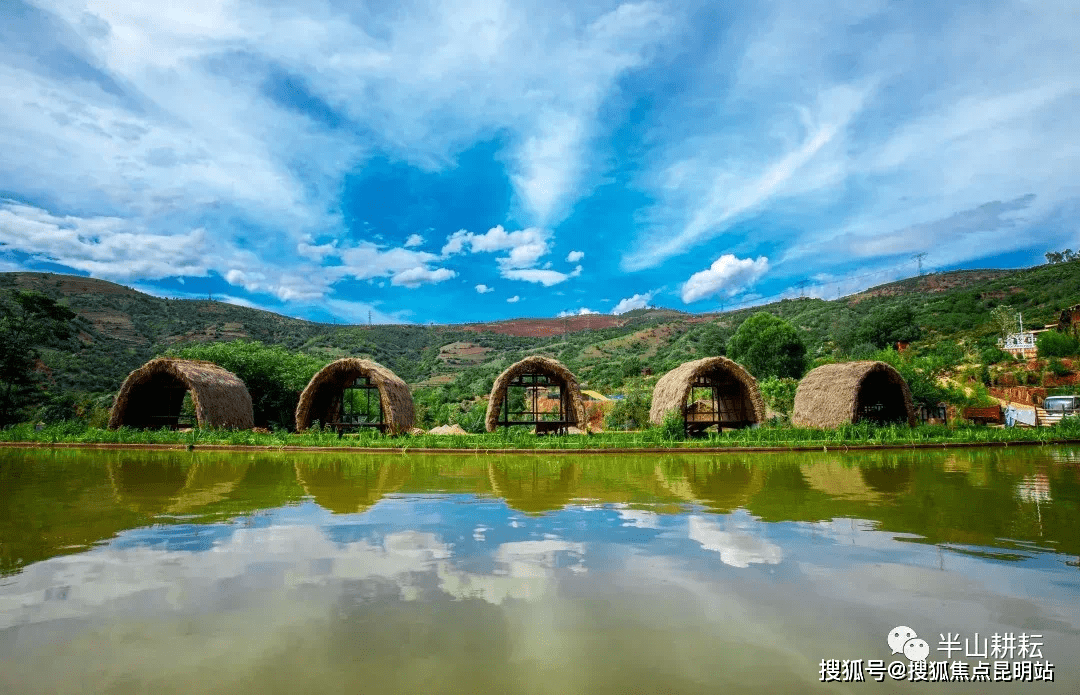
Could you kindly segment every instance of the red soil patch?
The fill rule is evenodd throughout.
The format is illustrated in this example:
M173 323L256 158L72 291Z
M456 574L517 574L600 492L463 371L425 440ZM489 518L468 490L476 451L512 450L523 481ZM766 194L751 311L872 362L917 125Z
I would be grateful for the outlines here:
M1036 405L1040 404L1047 394L1047 389L1038 387L1014 386L1008 387L990 387L988 390L991 395L1001 400L1031 405Z
M488 331L518 337L548 337L570 332L621 326L626 322L617 316L594 314L590 315L545 319L517 319L493 323L468 324L461 327L465 330L484 332Z

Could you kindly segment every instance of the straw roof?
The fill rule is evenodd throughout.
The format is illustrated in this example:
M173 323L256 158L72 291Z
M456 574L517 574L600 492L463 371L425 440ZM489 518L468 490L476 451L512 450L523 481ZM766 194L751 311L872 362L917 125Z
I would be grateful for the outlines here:
M525 374L542 374L562 386L563 397L568 399L566 410L567 419L573 423L587 423L587 418L579 385L576 376L560 362L554 359L536 355L526 358L510 366L496 379L492 387L486 413L486 430L493 433L496 429L501 407L506 397L510 382L516 377Z
M414 424L415 416L413 399L407 384L389 369L373 361L357 358L343 358L331 363L315 374L300 396L296 411L296 427L298 432L308 429L316 418L324 423L338 417L337 407L345 388L359 377L367 376L378 389L387 433L398 434L410 431Z
M902 399L902 403L893 404L906 411L908 424L912 426L916 425L916 415L910 390L905 380L897 370L886 363L878 361L857 361L846 363L822 365L809 372L799 384L796 392L792 417L792 424L797 427L830 428L857 421L860 395L864 387L879 388L882 381L893 386L886 395L894 399Z
M689 361L668 372L659 379L654 388L649 421L658 425L662 423L666 414L671 411L681 412L691 390L693 381L700 376L713 372L725 373L744 386L749 397L749 402L756 422L764 421L766 408L756 381L744 367L725 357L718 356Z
M150 413L179 413L184 390L190 391L199 427L249 429L254 426L252 401L246 386L236 375L213 363L205 361L162 357L150 361L129 374L116 397L109 421L109 428L117 428L126 424L152 425L146 416Z

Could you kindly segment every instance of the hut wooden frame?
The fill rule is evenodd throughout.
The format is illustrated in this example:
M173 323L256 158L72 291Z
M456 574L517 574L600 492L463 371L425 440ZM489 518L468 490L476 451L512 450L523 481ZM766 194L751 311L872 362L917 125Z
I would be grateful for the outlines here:
M515 377L507 383L507 394L503 399L500 419L496 421L496 426L506 428L517 425L530 425L535 426L537 434L551 433L566 434L569 426L577 423L567 419L566 414L568 409L562 385L550 379L549 375L542 373L525 373ZM557 412L541 411L539 405L539 394L541 389L548 390L554 387L559 391L559 403ZM520 411L510 411L510 388L523 387L526 393L525 398L526 405L531 404L531 408ZM527 419L511 420L511 416L521 416ZM544 417L554 415L553 419Z
M376 429L381 433L385 433L386 429L385 414L383 409L378 386L372 382L371 377L367 375L360 375L351 383L346 385L340 397L341 402L336 409L339 415L339 421L325 423L336 428L340 439L345 429L368 428ZM376 402L378 409L378 419L374 421L359 420L356 413L349 413L347 405L352 399L348 394L359 391L365 394L367 414L371 412L371 395L373 390L376 395Z
M509 367L493 383L484 424L488 432L495 432L498 427L508 428L512 426L525 425L534 427L537 434L567 434L571 426L580 426L587 421L584 405L577 379L566 367L556 360L541 356L530 356ZM559 392L557 412L542 412L539 405L540 389L557 388ZM526 410L510 411L509 393L510 388L526 388Z
M410 431L414 423L415 413L413 400L407 384L389 369L375 362L359 358L342 358L331 363L314 375L300 396L296 411L296 426L298 431L307 430L315 420L337 430L340 437L346 429L373 427L381 432L395 435ZM378 423L349 422L342 419L345 392L350 389L365 390L369 394L377 390L380 413Z
M691 383L691 388L682 405L682 414L684 421L684 428L686 436L696 436L702 434L710 427L740 429L748 427L756 422L752 407L749 403L741 383L733 379L716 379L717 372L697 376ZM709 409L705 412L692 407L701 401L694 397L697 390L709 390Z
M653 424L660 425L669 412L677 412L683 421L684 431L687 436L701 435L710 427L738 429L753 426L764 420L766 409L755 379L739 364L725 357L707 357L682 364L661 377L654 388L650 419ZM709 399L696 400L694 391L709 390ZM699 404L709 406L706 411Z

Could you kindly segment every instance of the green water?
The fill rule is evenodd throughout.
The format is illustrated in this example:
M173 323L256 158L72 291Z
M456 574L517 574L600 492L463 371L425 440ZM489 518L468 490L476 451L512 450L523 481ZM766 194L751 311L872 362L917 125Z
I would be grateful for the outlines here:
M0 450L0 693L621 693L980 692L1080 693L1080 450L1067 446L908 452L610 456L492 456ZM870 659L920 671L904 653L892 654L886 637L900 625L912 628L931 650L928 661L1004 668L1053 672L1053 682L915 683L869 673ZM860 661L865 682L842 682L845 676L821 660ZM1040 658L1005 650L1009 640L1040 644ZM997 635L1000 655L965 653ZM953 633L960 647L949 655L941 650Z

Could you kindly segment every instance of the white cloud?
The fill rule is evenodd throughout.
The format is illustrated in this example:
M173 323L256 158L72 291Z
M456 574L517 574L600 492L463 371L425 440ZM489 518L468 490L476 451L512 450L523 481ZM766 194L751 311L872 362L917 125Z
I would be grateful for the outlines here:
M586 307L583 307L576 310L569 310L560 312L557 316L560 317L564 317L586 315L599 314L599 312L590 309Z
M392 284L409 287L414 287L420 284L440 282L456 276L456 272L443 268L429 268L428 263L439 259L435 254L403 248L384 248L369 242L363 242L353 247L341 250L339 254L343 265L324 268L325 273L333 277L352 277L363 280L379 277L392 277Z
M419 234L414 233L407 238L402 247L408 248L423 245L425 241L424 237Z
M396 273L392 278L391 283L393 285L414 288L424 284L435 284L456 277L457 272L444 268L431 269L424 267L416 267Z
M543 227L559 219L597 180L591 141L612 126L597 115L624 75L645 62L670 25L663 7L653 2L628 3L610 10L582 6L563 14L543 4L485 4L463 0L415 5L361 22L355 10L331 3L205 4L181 8L131 2L76 4L46 0L36 3L55 15L38 27L31 48L0 46L0 110L6 115L0 133L0 188L24 199L65 201L51 212L90 220L108 218L140 233L129 258L79 247L71 252L46 251L20 239L6 248L56 260L98 276L156 278L166 272L152 237L175 249L171 275L261 271L279 296L332 295L336 270L324 282L311 267L294 268L296 254L316 264L345 252L352 242L339 209L343 177L377 152L430 171L450 168L459 151L495 132L506 133L500 158L510 169L521 217ZM530 268L547 250L546 236L534 244L516 244L502 261L510 268ZM431 261L406 264L382 257L371 272L353 263L355 278L393 276ZM232 256L248 248L257 256L252 267L238 267ZM212 230L212 245L185 238L201 226ZM276 276L309 276L306 291L296 278L277 284ZM412 235L402 248L419 247L419 235ZM50 34L49 25L65 27L63 36ZM429 278L448 272L429 269Z
M505 269L501 270L500 274L503 278L543 284L546 288L563 282L571 278L579 276L582 271L582 266L578 265L571 273L564 273L552 270L536 269Z
M482 294L488 293L494 291L494 289L484 284L479 284L475 286L476 292Z
M576 263L583 259L585 254L581 251L574 250L569 252L565 260L570 263Z
M535 265L540 258L549 252L550 231L534 228L507 232L500 224L483 234L475 234L462 229L448 237L442 251L443 257L463 252L467 247L473 253L483 252L490 253L509 251L508 255L498 259L499 267L504 268L529 268Z
M707 269L693 274L682 287L681 294L684 303L690 303L723 292L729 296L733 296L746 287L751 285L767 272L769 266L767 257L758 257L755 261L748 258L740 259L732 254L725 254L719 258Z
M507 303L516 303L520 301L520 296L516 295L513 296L506 299Z
M783 556L783 552L779 546L744 531L724 531L714 521L695 515L688 518L688 535L690 539L696 541L705 549L719 553L722 562L733 567L746 568L751 564L779 564Z
M656 529L660 529L660 515L655 512L647 510L633 509L623 506L618 508L618 515L623 521L622 526L639 528Z
M118 217L97 216L93 217L57 216L39 208L10 201L0 201L0 245L25 253L38 260L57 263L107 279L156 279L178 275L205 276L208 271L208 259L218 249L214 239L202 227L170 235L151 232L136 222Z
M552 539L502 543L493 554L492 559L497 568L492 574L478 574L459 570L449 562L443 562L438 564L439 588L450 595L462 598L479 598L494 605L500 605L508 598L535 601L549 593L556 585L556 571L561 570L582 573L587 569L584 565L584 544Z
M317 263L320 263L328 257L338 255L337 238L325 244L317 245L312 244L310 237L297 243L297 252L301 255Z
M1001 1L990 7L960 6L930 22L919 5L834 3L825 13L812 3L770 3L725 17L726 30L739 41L702 41L692 8L656 2L589 4L430 2L360 12L339 2L204 3L174 8L161 3L37 0L34 5L56 15L25 43L0 45L0 189L60 219L109 220L110 231L66 249L15 233L5 265L20 251L106 278L241 272L245 288L299 301L333 295L340 271L317 269L351 247L376 240L349 229L341 203L342 181L376 155L433 173L453 170L458 154L498 133L496 160L505 165L515 193L508 216L528 228L553 229L619 162L619 177L652 198L632 247L612 246L626 270L646 268L725 234L723 248L740 257L768 247L774 268L803 260L825 237L845 240L872 259L916 245L919 231L942 232L936 265L949 265L1063 236L1069 208L1080 200L1079 77L1075 46L1079 20L1070 3ZM1036 197L1013 227L952 235L958 213L1034 193ZM559 271L541 267L553 240L502 249L499 269ZM372 274L354 263L354 277L387 279L417 266L438 275L437 260L381 257ZM608 136L628 124L641 135L640 157L625 165ZM648 99L646 120L627 123L628 105ZM808 271L832 270L829 257L816 257ZM671 92L652 72L677 78L679 89ZM176 250L178 267L166 271L166 247ZM26 29L17 14L4 19L15 33ZM389 240L413 230L383 230ZM420 251L410 238L401 249Z
M646 308L649 304L656 292L655 290L650 292L639 294L634 294L633 296L621 299L611 311L611 315L617 315L625 313L632 310Z

